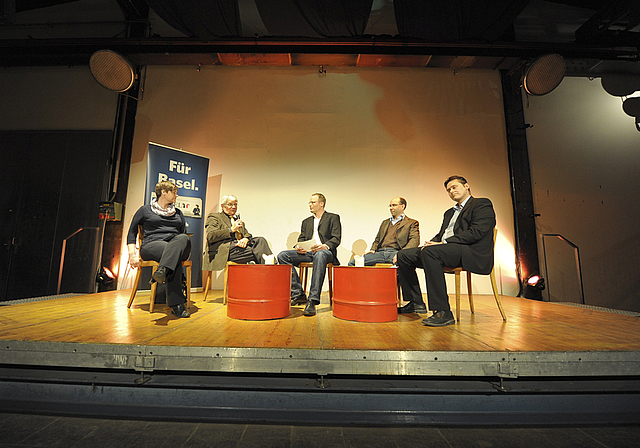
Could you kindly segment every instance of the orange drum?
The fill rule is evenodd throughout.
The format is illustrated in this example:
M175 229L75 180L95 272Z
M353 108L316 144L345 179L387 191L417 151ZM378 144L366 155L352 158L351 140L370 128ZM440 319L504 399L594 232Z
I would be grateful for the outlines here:
M234 319L255 320L277 319L289 316L290 310L291 265L250 265L234 264L228 266L227 289L227 316Z
M333 267L333 286L334 290L333 305L333 315L342 319L361 322L389 322L397 319L397 291L396 268L350 267Z

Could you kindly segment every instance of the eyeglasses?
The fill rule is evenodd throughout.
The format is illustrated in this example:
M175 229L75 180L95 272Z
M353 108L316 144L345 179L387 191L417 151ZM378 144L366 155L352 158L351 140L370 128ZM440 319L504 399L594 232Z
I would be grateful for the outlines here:
M389 207L396 207L402 205L400 204L395 204L391 203L390 205L389 203Z
M237 203L234 203L230 204L221 204L224 206L231 208L237 208L238 206L238 204Z

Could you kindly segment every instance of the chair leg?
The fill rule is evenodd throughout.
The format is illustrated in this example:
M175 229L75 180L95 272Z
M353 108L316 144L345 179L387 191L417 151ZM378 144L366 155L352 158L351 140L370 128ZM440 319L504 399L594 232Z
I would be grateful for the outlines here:
M460 283L461 281L460 276L460 272L456 271L455 274L455 278L456 300L456 321L460 323Z
M224 282L223 289L223 305L227 305L227 296L228 292L227 292L228 272L228 265L229 267L228 263L225 267L224 273L224 277L223 284Z
M467 270L467 285L468 295L471 313L474 314L475 312L473 300L472 284L471 279L471 272Z
M307 293L307 283L308 267L299 267L299 276L303 292L306 297Z
M155 299L157 286L157 282L154 281L151 285L150 296L150 313L154 312ZM155 266L153 267L152 268L152 277L155 272L159 266Z
M191 308L191 282L192 278L191 273L191 267L190 265L186 267L187 274L186 277L187 284L186 285L187 306L188 310L189 309Z
M500 297L499 297L497 285L495 274L495 269L492 269L490 276L493 291L496 302L502 316L504 322L506 322L507 318L502 305Z
M136 273L136 275L134 281L133 288L131 294L130 299L128 303L127 308L130 308L132 304L140 282L141 276L141 269L142 268L138 267Z
M328 269L329 290L330 301L330 305L332 306L333 300L333 266L331 265Z
M205 284L206 284L204 291L204 301L206 301L207 297L208 294L210 289L212 276L212 271L203 271L205 272L206 280Z

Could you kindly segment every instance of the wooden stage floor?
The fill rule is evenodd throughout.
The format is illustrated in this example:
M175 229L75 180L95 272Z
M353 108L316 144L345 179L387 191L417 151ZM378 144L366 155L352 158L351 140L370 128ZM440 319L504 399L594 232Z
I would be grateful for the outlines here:
M154 313L149 313L148 294L139 292L131 309L126 308L130 289L2 306L0 318L0 339L4 344L0 364L15 364L132 369L141 371L170 370L339 374L501 376L623 376L640 374L640 329L638 317L628 315L506 296L501 296L508 320L503 322L492 296L475 295L476 312L471 314L466 296L462 297L461 323L441 328L424 327L420 322L426 315L399 315L397 321L386 323L359 323L334 318L326 296L315 317L302 316L302 307L292 307L288 318L264 321L245 321L228 318L219 291L211 291L206 302L202 293L193 293L190 319L176 319L164 305L157 305Z
M291 315L282 319L259 321L247 321L228 318L221 297L221 291L211 291L205 303L202 293L192 293L191 318L176 319L165 305L156 305L154 313L150 314L147 292L139 292L131 308L126 308L130 289L18 304L0 308L0 340L205 347L279 348L312 349L468 351L640 351L640 329L638 317L507 296L501 296L509 321L503 323L492 295L475 295L476 311L471 315L466 296L462 296L461 323L441 328L425 327L420 321L428 315L399 315L397 321L385 323L366 323L347 321L333 317L327 298L324 294L316 317L302 316L302 306L291 307Z

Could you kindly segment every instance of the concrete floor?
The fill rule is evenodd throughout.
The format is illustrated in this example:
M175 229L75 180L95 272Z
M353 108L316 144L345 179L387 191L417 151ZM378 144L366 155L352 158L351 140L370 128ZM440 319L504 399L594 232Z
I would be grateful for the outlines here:
M257 447L438 447L446 448L467 447L491 448L496 447L543 447L547 448L564 447L628 447L637 448L640 444L640 426L576 427L521 427L517 428L457 427L342 427L226 424L106 419L0 413L0 447L87 447L91 448L106 447L236 447L240 448Z

